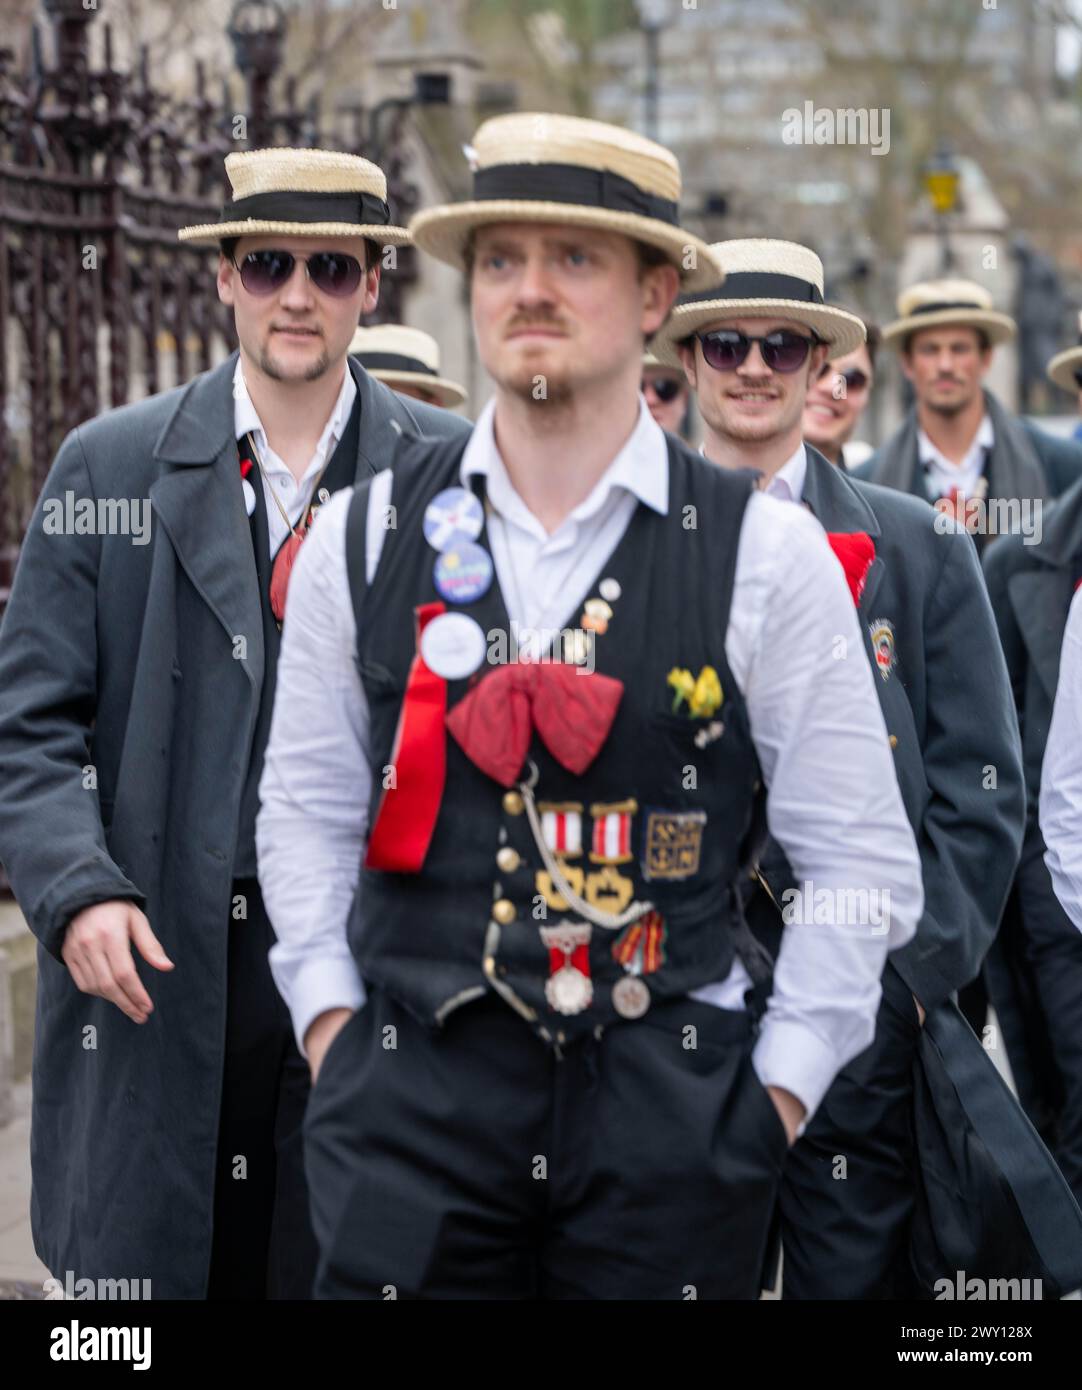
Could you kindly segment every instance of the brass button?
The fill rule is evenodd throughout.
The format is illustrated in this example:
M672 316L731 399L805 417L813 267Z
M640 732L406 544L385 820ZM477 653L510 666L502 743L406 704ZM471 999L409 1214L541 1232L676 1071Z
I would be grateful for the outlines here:
M524 802L520 793L511 789L511 791L506 792L502 800L502 804L504 812L509 815L516 816L520 815L524 809Z
M501 871L510 873L516 871L521 863L521 857L515 849L509 846L505 846L498 851L496 858L496 863Z
M507 925L514 921L516 914L515 906L509 899L501 898L494 902L492 908L492 915L495 921L501 925Z
M889 743L892 750L896 748L898 743L897 736L891 734L889 737Z

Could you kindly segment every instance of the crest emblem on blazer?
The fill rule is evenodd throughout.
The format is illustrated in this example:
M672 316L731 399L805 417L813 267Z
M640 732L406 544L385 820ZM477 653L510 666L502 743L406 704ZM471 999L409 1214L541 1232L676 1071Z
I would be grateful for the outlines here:
M894 631L892 624L888 620L877 619L870 622L869 629L877 668L883 680L888 679L896 665L896 655Z
M705 811L669 811L652 809L647 812L644 839L644 853L641 866L644 878L648 880L678 880L694 876L699 870L703 835L707 819Z

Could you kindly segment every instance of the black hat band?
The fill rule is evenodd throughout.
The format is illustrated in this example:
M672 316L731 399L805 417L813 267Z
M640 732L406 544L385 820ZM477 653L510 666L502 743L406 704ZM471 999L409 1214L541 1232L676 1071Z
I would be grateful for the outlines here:
M766 299L795 301L821 305L825 303L823 296L817 285L801 278L780 273L751 271L729 273L722 285L709 290L682 296L679 302L680 306L721 299Z
M239 220L282 221L305 223L335 222L356 225L386 226L390 221L390 211L387 202L370 193L353 191L333 192L287 190L261 193L237 199L223 207L221 217L227 223Z
M438 377L437 371L418 359L395 353L360 352L354 354L366 369L404 371Z
M649 194L627 178L608 170L597 170L569 164L506 164L479 170L474 175L473 198L480 201L510 200L536 202L554 202L599 208L646 217L673 226L678 225L678 202Z

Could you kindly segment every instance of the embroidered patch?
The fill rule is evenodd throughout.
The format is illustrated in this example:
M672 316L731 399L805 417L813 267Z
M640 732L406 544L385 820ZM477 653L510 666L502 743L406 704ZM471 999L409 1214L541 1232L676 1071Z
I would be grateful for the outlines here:
M691 877L699 871L703 835L707 817L704 811L671 812L660 810L648 810L646 815L642 866L643 876L648 880L658 879L675 880Z
M896 665L896 656L894 630L892 625L888 620L878 619L870 622L869 629L878 672L884 681L888 679Z

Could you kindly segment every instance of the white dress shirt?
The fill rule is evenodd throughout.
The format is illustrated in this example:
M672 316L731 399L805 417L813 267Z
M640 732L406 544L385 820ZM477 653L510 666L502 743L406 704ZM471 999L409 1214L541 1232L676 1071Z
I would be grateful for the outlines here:
M780 469L776 471L766 484L764 491L782 501L801 502L807 469L807 458L805 446L802 441L793 454Z
M1039 809L1040 828L1046 844L1045 859L1057 898L1074 925L1082 931L1082 589L1073 597L1064 637L1057 688L1042 770Z
M991 418L985 414L966 453L960 462L954 463L939 450L922 428L918 427L918 445L919 459L925 475L925 485L929 498L933 501L957 488L967 497L975 497L977 484L984 472L987 456L994 444L994 433Z
M760 484L762 491L783 501L801 501L807 469L807 458L805 446L802 441L787 461L764 483ZM708 457L703 443L698 451L704 458Z
M290 532L275 500L277 496L293 527L298 523L309 499L314 480L328 462L348 423L357 393L356 385L347 364L339 395L318 441L313 455L299 481L294 476L285 462L271 448L255 407L248 392L239 356L233 381L235 433L238 440L250 431L263 470L265 504L268 522L270 556L274 557ZM248 481L253 487L258 480L249 473Z
M924 904L918 853L897 786L886 730L845 576L809 513L757 493L749 500L738 548L725 656L747 703L751 731L768 790L768 823L800 882L845 900L844 889L888 890L890 926L879 934L820 921L785 927L771 997L753 1055L759 1078L797 1094L811 1116L837 1072L872 1041L886 954L912 938ZM365 992L347 945L346 929L366 841L372 771L367 704L354 660L357 641L346 568L344 529L350 494L346 489L322 509L293 572L257 826L259 869L265 902L277 935L270 966L291 1013L299 1047L311 1022L326 1009L361 1006ZM636 428L589 496L549 535L515 492L495 443L493 403L482 412L464 452L460 477L483 472L492 507L489 534L496 572L510 617L518 626L557 629L571 623L639 503L665 515L669 509L667 440L642 402ZM371 484L367 533L368 578L377 569L392 475L384 471ZM738 961L728 978L695 994L723 1007L742 1008L748 977Z

